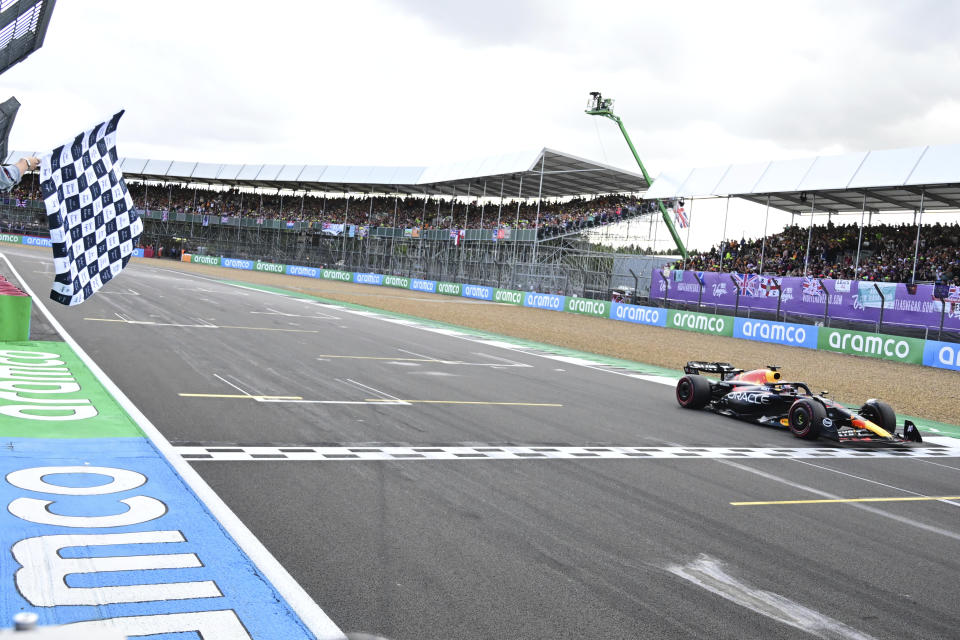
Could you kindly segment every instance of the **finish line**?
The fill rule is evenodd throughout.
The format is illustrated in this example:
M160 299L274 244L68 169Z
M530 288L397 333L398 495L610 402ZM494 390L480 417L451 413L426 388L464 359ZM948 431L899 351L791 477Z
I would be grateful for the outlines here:
M225 444L217 445L183 445L174 447L184 459L192 461L251 461L262 460L319 461L464 460L470 459L503 460L559 459L781 459L917 458L960 458L960 443L950 438L939 438L934 446L894 449L796 448L700 447L563 446L534 445L408 446L365 444L346 444L338 446L250 446Z

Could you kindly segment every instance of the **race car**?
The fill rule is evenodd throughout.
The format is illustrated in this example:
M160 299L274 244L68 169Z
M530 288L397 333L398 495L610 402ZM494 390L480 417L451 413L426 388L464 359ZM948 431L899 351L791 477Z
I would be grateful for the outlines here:
M921 434L912 421L905 420L899 435L895 413L887 403L876 399L867 400L856 412L826 397L826 391L816 396L805 383L783 381L779 367L774 366L748 371L735 368L729 363L691 361L684 368L685 375L676 384L676 398L681 407L689 409L706 409L712 412L769 426L786 427L798 438L811 440L822 437L841 442L867 443L872 442L893 443L922 442ZM717 375L719 379L707 378L703 373Z

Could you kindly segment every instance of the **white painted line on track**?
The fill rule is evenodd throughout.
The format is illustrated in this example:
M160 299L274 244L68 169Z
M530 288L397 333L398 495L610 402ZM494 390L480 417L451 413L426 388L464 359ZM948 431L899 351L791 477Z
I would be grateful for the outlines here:
M345 379L345 382L369 391L393 403L398 404L409 405L409 403L385 392L379 390L364 384L351 379Z
M824 459L929 457L952 458L960 457L960 442L954 447L928 447L903 450L827 448L811 448L686 447L682 446L650 447L646 446L600 446L496 445L431 446L427 445L392 446L372 444L345 444L334 446L285 445L281 446L210 445L176 447L180 454L189 460L230 461L271 459L275 460L312 461L340 460L375 461L404 459L427 460L524 460L567 459Z
M704 554L685 565L676 565L665 567L668 571L704 589L736 604L786 625L799 629L815 637L827 640L873 640L873 637L845 624L775 593L758 589L727 573L720 561Z
M5 254L0 255L18 281L23 291L32 297L34 303L51 325L84 363L90 371L136 423L166 460L274 587L310 631L320 640L345 640L346 636L246 526L210 487L189 463L185 461L163 435L70 335L36 295L17 271Z

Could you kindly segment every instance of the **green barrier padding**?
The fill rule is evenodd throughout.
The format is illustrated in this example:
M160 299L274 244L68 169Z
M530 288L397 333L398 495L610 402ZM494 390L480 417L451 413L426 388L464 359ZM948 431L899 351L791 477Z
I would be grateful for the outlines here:
M462 292L462 285L458 283L444 282L439 282L437 286L437 293L445 295L461 296Z
M706 334L732 337L734 328L734 317L676 310L669 310L667 320L667 327L669 327Z
M920 339L831 328L822 326L819 331L818 344L819 350L878 358L900 362L923 364L924 340Z
M610 302L603 300L596 300L585 298L567 297L565 303L565 311L598 317L609 318Z
M493 301L501 303L517 305L523 305L523 292L515 290L495 288L494 291Z

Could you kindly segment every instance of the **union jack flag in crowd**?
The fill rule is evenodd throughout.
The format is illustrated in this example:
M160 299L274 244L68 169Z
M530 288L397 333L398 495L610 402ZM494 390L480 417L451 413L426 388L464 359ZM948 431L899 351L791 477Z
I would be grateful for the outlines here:
M674 208L676 221L681 228L685 228L689 226L689 219L682 205L676 205L675 210Z
M818 278L805 276L804 275L802 285L802 295L817 297L824 295L826 293Z
M740 274L735 272L731 274L737 288L742 296L755 297L759 297L766 294L762 293L760 276L756 274Z

